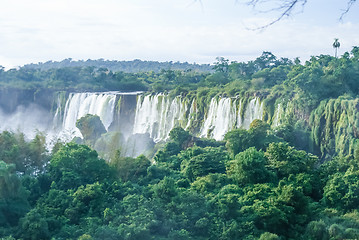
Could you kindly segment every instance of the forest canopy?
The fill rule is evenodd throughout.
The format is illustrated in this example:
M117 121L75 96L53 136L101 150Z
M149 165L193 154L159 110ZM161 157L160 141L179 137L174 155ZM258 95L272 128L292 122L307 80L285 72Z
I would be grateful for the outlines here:
M235 148L237 139L232 137L236 132L228 132L224 142L218 142L195 138L179 127L172 130L170 141L156 153L152 160L142 155L136 158L114 155L108 163L100 158L96 152L87 146L74 143L60 144L50 154L44 147L44 143L35 139L25 143L20 135L7 132L0 133L0 147L4 148L1 152L13 149L12 158L0 162L0 236L4 239L222 239L353 239L359 238L358 205L358 156L337 157L320 166L318 157L293 147L279 137L273 142L263 142L256 138L258 128L263 130L263 123L258 122L245 132L252 141L243 141L246 147L241 149ZM268 127L261 137L272 140L275 132ZM12 159L31 159L25 166ZM16 148L20 142L22 148Z

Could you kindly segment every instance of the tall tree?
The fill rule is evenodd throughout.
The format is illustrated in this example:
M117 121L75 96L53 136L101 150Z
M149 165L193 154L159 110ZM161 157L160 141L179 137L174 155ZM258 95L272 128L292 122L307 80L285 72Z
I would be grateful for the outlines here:
M335 56L337 59L337 51L340 46L340 42L338 40L340 39L337 38L333 39L335 40L333 44L333 48L335 48Z

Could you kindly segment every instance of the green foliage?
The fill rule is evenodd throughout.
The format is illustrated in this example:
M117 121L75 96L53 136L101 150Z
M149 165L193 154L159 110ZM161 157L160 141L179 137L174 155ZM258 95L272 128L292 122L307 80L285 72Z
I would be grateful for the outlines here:
M252 146L250 135L247 130L241 129L236 129L226 133L224 139L226 142L226 146L229 152L233 156L237 155L238 153L243 151L251 146Z
M230 182L226 174L216 173L212 174L209 174L205 176L199 178L198 179L191 183L191 188L196 191L201 193L201 194L213 196L213 194L217 194L221 189L221 188L230 183Z
M195 146L188 149L184 151L179 155L179 159L181 159L181 171L189 180L194 181L198 177L204 176L210 173L224 173L225 169L225 164L228 159L228 156L226 152L224 152L222 148L215 148L211 147L201 148Z
M20 149L20 144L18 143L25 143L24 136L22 135L17 136L11 132L5 131L0 134L0 159L5 162L9 164L13 163L14 164L15 164L17 169L20 170L25 171L25 167L23 162L22 161L24 160L20 154L20 152L24 152L27 150Z
M97 182L93 184L87 184L85 188L82 184L73 194L71 194L72 201L69 207L65 210L65 214L72 224L73 223L78 224L81 218L81 217L91 215L91 217L101 217L105 209L105 193L102 185Z
M267 124L261 121L254 121L249 130L243 130L250 138L250 144L242 139L243 145L256 145L239 152L231 161L224 146L206 147L186 147L183 151L179 143L193 138L181 128L172 132L172 141L166 144L155 156L155 164L142 155L136 158L122 157L118 150L109 165L98 157L97 153L86 146L69 143L61 147L51 155L50 163L43 173L23 176L14 174L15 166L3 163L3 179L1 186L3 204L7 198L7 205L2 205L2 215L12 214L8 221L3 221L0 227L0 237L12 236L23 239L207 239L300 239L302 235L309 239L330 239L357 238L359 230L358 217L356 212L358 177L359 166L356 155L345 158L337 158L315 169L318 159L312 155L281 142L270 143L266 151L260 150L270 140L271 132ZM194 138L194 143L202 141ZM323 209L332 208L331 212Z
M187 141L191 138L191 136L189 132L184 130L184 129L180 127L176 127L171 130L169 134L171 140L177 143L181 146Z
M120 152L118 151L114 159L112 159L110 164L116 171L117 175L121 180L125 182L128 181L134 181L141 177L145 176L147 173L147 169L151 164L151 162L143 155L141 155L136 158L126 157L122 157L120 156Z
M328 101L322 101L318 107L311 113L310 123L313 127L312 134L313 142L320 148L319 151L323 157L329 157L337 154L341 156L348 154L353 154L354 150L358 143L359 129L358 115L357 113L358 99L354 99L341 97L337 99L332 99Z
M186 71L190 71L191 69L202 72L210 72L213 68L208 64L191 64L186 62L182 63L169 61L170 62L146 61L142 61L138 59L131 61L125 61L107 60L101 59L93 60L89 59L85 61L81 60L76 61L70 58L59 61L50 61L43 63L32 64L28 64L23 67L26 69L37 69L46 70L67 67L80 67L93 69L96 68L100 71L118 71L130 73L145 72L151 71L158 72L162 69L169 69ZM0 71L2 69L0 66Z
M275 137L269 133L270 127L268 124L261 120L257 119L255 119L250 125L248 132L250 135L251 141L254 147L258 149L263 149L263 150L267 147L270 142L274 142L278 141Z
M358 212L356 211L342 215L335 211L331 209L327 209L321 213L321 219L319 220L310 222L307 226L306 232L304 237L311 239L325 239L323 240L330 239L355 239L359 237L359 229Z
M155 197L164 201L170 202L170 201L177 193L175 182L175 180L166 176L165 178L158 183L152 187L154 194Z
M262 234L261 235L259 239L260 240L279 240L280 238L279 239L278 235L272 233L266 232Z
M319 240L329 240L329 235L327 229L326 229L327 227L323 220L319 220L321 221L313 221L308 224L306 231L306 237L310 238L308 239Z
M21 218L20 227L20 236L24 239L28 240L45 239L50 239L51 234L49 228L48 223L41 213L36 209L32 209L22 220Z
M269 143L274 142L279 142L280 139L269 132L270 128L268 124L261 120L255 119L250 125L250 129L248 130L241 129L237 129L227 132L224 138L226 142L226 146L229 152L233 157L240 152L245 150L250 147L255 147L255 148L264 150L268 145Z
M359 189L359 170L353 170L353 168L349 168L346 172L340 172L333 174L326 184L324 188L323 199L327 206L334 208L340 209L346 211L350 211L356 209L359 203L359 197L358 199Z
M0 161L0 227L5 227L17 225L19 218L25 214L29 209L29 205L27 199L28 194L22 185L20 179L15 173L15 164L7 164L3 161Z
M241 185L261 183L270 182L274 178L274 174L269 171L266 167L268 163L262 151L258 151L252 147L236 155L235 159L229 162L227 168L227 175L231 178L237 183Z
M316 156L307 153L301 150L299 151L285 143L271 143L267 149L265 154L268 159L268 163L269 168L274 170L280 178L288 176L291 174L297 174L302 172L307 173L311 173L314 169L314 167L318 160Z
M307 125L302 121L297 121L295 124L286 122L273 129L274 133L274 135L282 139L286 142L287 142L291 145L296 147L296 148L308 151L313 152L313 144L311 141L310 134L310 130L309 130Z
M210 75L205 78L205 84L210 87L221 85L227 84L228 82L228 78L227 78L225 73L221 72L217 72L215 73Z
M104 160L98 158L97 152L84 145L80 145L73 143L68 143L54 154L54 155L50 161L49 169L50 177L56 184L59 189L67 189L76 188L81 185L90 184L98 181L101 182L111 179L113 176L113 171Z
M46 147L45 136L40 133L36 134L35 138L29 142L26 142L23 134L20 133L16 134L7 131L3 131L5 132L0 133L0 159L5 162L9 164L15 164L17 171L28 174L33 174L43 170L44 164L48 161L48 157Z

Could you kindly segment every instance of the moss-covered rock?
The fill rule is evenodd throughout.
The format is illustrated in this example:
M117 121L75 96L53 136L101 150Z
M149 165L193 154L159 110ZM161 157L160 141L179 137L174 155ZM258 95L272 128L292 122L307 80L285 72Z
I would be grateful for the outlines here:
M83 117L77 120L76 125L76 126L80 131L84 138L85 142L91 145L93 145L96 141L101 135L107 132L102 122L99 117L100 116L88 114Z

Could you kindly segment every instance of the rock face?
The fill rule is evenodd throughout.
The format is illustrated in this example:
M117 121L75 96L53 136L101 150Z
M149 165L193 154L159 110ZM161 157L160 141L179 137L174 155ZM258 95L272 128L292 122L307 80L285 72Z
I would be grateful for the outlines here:
M87 114L76 121L76 126L80 131L85 141L89 143L93 146L97 139L101 137L101 135L107 132L105 128L105 127L101 121L99 116L95 115Z

